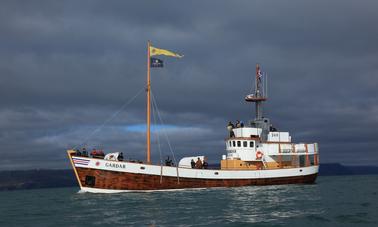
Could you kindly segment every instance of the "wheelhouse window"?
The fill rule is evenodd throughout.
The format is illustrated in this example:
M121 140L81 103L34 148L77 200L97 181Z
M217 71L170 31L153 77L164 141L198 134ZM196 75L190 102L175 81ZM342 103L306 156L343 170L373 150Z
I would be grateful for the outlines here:
M237 146L236 145L235 141L231 141L233 142L233 147Z
M237 141L237 146L240 147L241 147L241 141Z
M247 147L248 145L247 141L243 141L243 147Z
M250 147L253 148L254 146L254 142L252 141L250 141Z
M231 141L229 141L229 145L231 148Z

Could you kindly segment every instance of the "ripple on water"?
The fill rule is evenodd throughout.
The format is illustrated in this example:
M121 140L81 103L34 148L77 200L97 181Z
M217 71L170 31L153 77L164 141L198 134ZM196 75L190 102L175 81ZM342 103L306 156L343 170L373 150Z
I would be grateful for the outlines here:
M338 222L348 224L363 224L374 223L367 218L367 213L357 213L355 214L351 214L337 215L335 218Z
M345 176L341 177L320 177L317 184L311 185L289 185L254 187L228 188L140 193L101 194L79 193L72 188L5 192L0 192L0 208L5 207L0 213L0 226L23 226L33 223L40 226L81 226L85 225L124 226L191 226L195 225L224 226L248 226L252 225L275 226L302 226L309 223L314 226L354 226L359 224L371 226L378 226L377 203L376 188L378 188L376 176Z

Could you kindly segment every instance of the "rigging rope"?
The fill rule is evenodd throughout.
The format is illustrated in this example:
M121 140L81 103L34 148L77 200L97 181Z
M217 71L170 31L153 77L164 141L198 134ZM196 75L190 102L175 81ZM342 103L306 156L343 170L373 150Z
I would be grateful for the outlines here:
M179 178L178 163L176 159L170 142L167 134L164 128L164 126L162 129L162 130L165 136L171 153L173 157L173 159L176 164L177 180L178 184L180 183ZM157 114L157 115L159 119L162 124L163 125L164 125L164 123L161 117L160 112L157 106L157 101L151 90L151 95L153 102L151 103L155 106Z
M159 154L160 162L160 183L162 183L163 166L162 166L163 164L162 159L162 155L160 141L159 133L158 133L156 129L155 134L157 138L157 142ZM156 112L157 112L154 105L152 105L153 109L152 107L153 118L154 124L157 125ZM154 100L151 101L154 102Z
M87 143L90 138L99 131L109 122L115 118L121 111L134 101L139 94L143 91L145 90L144 86L142 89L137 92L134 96L126 101L121 107L121 108L114 113L107 119L98 127L95 129L82 141L85 141L73 147L75 148L72 149L76 149L79 146L81 146Z
M151 95L153 102L152 102L156 109L157 113L157 115L159 119L162 124L163 125L164 125L164 123L161 117L159 109L158 110L156 99L152 92L151 91ZM178 164L175 157L172 147L167 134L164 128L164 126L162 129L162 130L165 136L170 150L173 157L174 161Z
M159 152L160 163L162 163L162 155L161 150L160 139L159 135L157 131L155 131L154 134L156 135L157 139L158 148ZM157 125L156 109L155 111L154 106L153 104L153 110L152 108L154 124Z

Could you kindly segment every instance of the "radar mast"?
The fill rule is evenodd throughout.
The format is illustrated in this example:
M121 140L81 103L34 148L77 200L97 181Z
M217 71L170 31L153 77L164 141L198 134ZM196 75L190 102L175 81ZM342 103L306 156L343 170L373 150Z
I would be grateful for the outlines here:
M263 102L267 100L266 85L264 86L263 79L262 80L263 75L260 69L260 68L259 64L256 64L255 86L255 90L254 93L250 94L245 97L245 101L250 102L254 102L255 104L255 119L251 121L251 126L259 128L262 128L262 134L261 136L263 141L266 141L270 126L270 122L268 118L263 117ZM264 78L264 81L266 81L266 78Z

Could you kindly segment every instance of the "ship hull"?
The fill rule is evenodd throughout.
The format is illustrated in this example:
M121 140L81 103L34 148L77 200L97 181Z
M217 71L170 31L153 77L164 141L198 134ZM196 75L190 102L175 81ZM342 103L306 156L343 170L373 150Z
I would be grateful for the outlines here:
M224 187L234 187L268 185L293 184L310 184L315 182L318 173L302 176L279 177L273 178L241 179L205 179L177 177L172 177L143 174L128 173L84 168L77 168L81 184L86 186L80 188L84 191L93 192L111 192L134 191L160 190L177 189L203 188ZM86 176L94 176L96 180L95 185L91 186L86 185Z
M221 170L180 168L168 166L149 165L140 163L120 162L97 159L78 157L70 157L79 185L82 191L98 193L112 193L132 191L171 190L201 188L226 187L235 187L259 185L301 184L310 184L315 182L318 171L318 166L314 166L298 168L267 170Z

